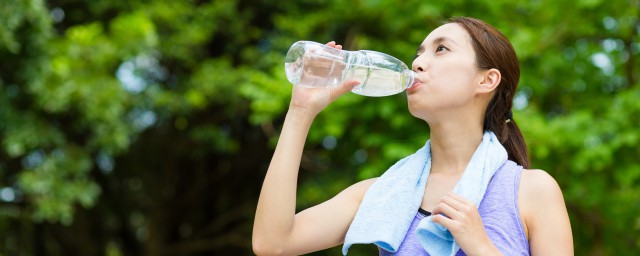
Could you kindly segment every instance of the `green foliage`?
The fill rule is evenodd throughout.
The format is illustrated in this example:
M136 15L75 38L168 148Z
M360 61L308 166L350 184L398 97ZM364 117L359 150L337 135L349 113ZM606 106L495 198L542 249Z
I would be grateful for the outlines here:
M73 206L76 202L85 207L93 206L100 189L93 181L89 180L86 173L90 170L91 160L86 154L77 148L71 148L69 149L59 149L53 152L49 155L45 155L40 151L32 152L26 159L26 168L20 173L19 184L23 191L31 196L36 210L33 215L36 221L46 220L59 221L68 225L73 221Z
M289 103L291 87L284 74L283 58L289 46L299 40L336 41L349 50L366 49L385 52L411 64L416 48L430 31L451 16L472 16L486 21L500 29L511 41L518 54L522 72L519 91L515 101L515 118L526 137L535 168L547 170L562 187L571 218L577 255L625 255L640 248L640 163L638 159L640 103L640 43L640 2L636 0L532 1L479 0L426 2L414 0L304 1L221 0L209 1L75 1L5 0L0 11L0 231L10 235L0 247L0 254L69 254L65 247L80 255L199 254L250 255L251 223L259 189ZM417 150L428 138L428 126L408 113L404 94L374 99L348 93L320 114L310 132L301 168L298 204L299 210L327 199L356 181L380 175L397 160ZM354 256L376 253L372 245L352 249ZM335 255L339 247L314 254ZM64 234L72 234L78 241L65 240ZM23 232L11 233L16 227Z

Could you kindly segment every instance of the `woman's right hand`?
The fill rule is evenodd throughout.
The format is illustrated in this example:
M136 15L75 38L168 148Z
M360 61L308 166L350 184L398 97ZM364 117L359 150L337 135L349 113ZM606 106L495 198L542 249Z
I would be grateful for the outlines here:
M292 96L289 108L292 110L301 110L315 116L325 108L332 102L340 96L350 91L361 82L357 80L348 80L336 87L310 88L302 86L293 86ZM338 49L342 49L342 45L337 45L333 40L325 45Z

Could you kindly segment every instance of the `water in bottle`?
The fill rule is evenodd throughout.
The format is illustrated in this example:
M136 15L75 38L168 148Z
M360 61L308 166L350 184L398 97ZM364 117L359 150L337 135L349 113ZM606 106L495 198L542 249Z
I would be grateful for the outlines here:
M285 69L288 80L294 85L310 87L322 87L339 86L344 80L357 79L361 83L351 91L357 94L368 96L386 96L399 93L413 85L414 73L403 62L392 56L379 52L363 50L359 51L348 51L336 49L319 43L308 41L300 41L293 44L289 50L285 59Z

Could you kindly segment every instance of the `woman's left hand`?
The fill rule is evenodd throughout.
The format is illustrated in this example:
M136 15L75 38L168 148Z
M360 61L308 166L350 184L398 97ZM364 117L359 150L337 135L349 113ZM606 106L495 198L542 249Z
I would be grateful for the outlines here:
M433 208L432 215L433 222L440 224L449 230L453 236L456 242L467 255L501 255L498 249L493 245L486 232L481 218L476 205L464 198L452 192L443 197L437 205Z

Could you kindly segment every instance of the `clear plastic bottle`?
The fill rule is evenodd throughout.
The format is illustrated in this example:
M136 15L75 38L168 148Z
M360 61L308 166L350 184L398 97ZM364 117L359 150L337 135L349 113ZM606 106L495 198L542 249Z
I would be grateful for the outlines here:
M397 94L412 86L415 73L408 68L406 64L394 57L384 53L364 50L356 51L339 50L320 43L309 41L298 41L291 46L285 59L285 69L288 80L294 85L310 87L322 87L339 86L344 81L351 79L360 80L360 84L351 91L357 94L376 97Z

